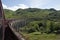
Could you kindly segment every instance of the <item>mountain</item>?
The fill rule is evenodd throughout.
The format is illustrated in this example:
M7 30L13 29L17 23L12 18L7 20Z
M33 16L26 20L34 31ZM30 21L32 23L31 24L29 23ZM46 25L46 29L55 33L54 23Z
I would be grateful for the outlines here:
M4 8L4 13L6 18L13 18L15 12L11 10L5 9Z
M60 15L60 11L58 10L52 9L54 8L48 9L43 9L33 8L29 8L27 9L19 9L15 11L10 10L6 9L4 9L4 12L6 16L6 18L43 18L41 19L48 17L48 19L52 19L56 18L54 19L59 19ZM52 16L52 17L51 18L51 16ZM58 17L59 18L57 18L57 17Z

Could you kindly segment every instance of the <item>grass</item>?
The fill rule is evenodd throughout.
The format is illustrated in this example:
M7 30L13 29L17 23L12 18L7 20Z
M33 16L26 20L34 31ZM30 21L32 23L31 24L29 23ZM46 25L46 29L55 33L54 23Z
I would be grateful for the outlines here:
M26 38L29 40L60 40L60 35L50 34L40 34L40 32L36 32L28 34L23 33L23 34L25 37Z

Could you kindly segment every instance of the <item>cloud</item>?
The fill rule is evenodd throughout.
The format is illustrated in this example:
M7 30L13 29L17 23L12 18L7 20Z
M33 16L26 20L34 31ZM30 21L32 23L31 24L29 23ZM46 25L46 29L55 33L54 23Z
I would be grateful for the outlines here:
M60 0L31 0L29 1L30 3L30 7L35 8L40 8L45 9L45 8L49 9L50 8L54 8L58 10L60 10Z
M7 5L3 4L3 8L5 9L9 9L14 11L20 8L23 9L29 8L27 5L23 4L19 4L15 6L9 7Z
M21 4L15 5L17 6L8 7L7 5L3 4L3 8L5 9L9 9L14 11L20 8L24 9L27 8L31 7L32 8L39 8L43 9L48 8L46 9L52 8L56 8L54 9L60 10L60 0L28 0L24 1L26 3L22 4L21 5L22 0L20 3ZM16 2L17 2L17 1L16 0ZM25 4L26 4L26 5L25 6Z
M30 0L30 6L33 7L39 8L46 4L50 2L49 0L44 0L46 1L42 0Z
M8 7L6 5L2 4L4 9L7 9Z
M52 7L58 10L60 10L60 4L58 5L57 5L54 7Z

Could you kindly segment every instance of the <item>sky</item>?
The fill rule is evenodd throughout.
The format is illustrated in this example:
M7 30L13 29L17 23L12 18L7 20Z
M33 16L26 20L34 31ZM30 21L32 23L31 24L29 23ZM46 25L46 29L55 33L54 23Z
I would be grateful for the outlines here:
M9 9L14 11L20 8L22 9L31 8L37 8L44 9L48 9L53 8L57 10L60 10L60 0L2 0L2 4L4 9Z

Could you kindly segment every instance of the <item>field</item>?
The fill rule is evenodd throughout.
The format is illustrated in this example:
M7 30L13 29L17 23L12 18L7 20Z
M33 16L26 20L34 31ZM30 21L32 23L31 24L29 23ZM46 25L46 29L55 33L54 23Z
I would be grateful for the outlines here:
M26 38L29 40L60 40L60 35L52 34L40 34L40 32L33 32L35 33L25 34L26 33L23 34L25 37Z

